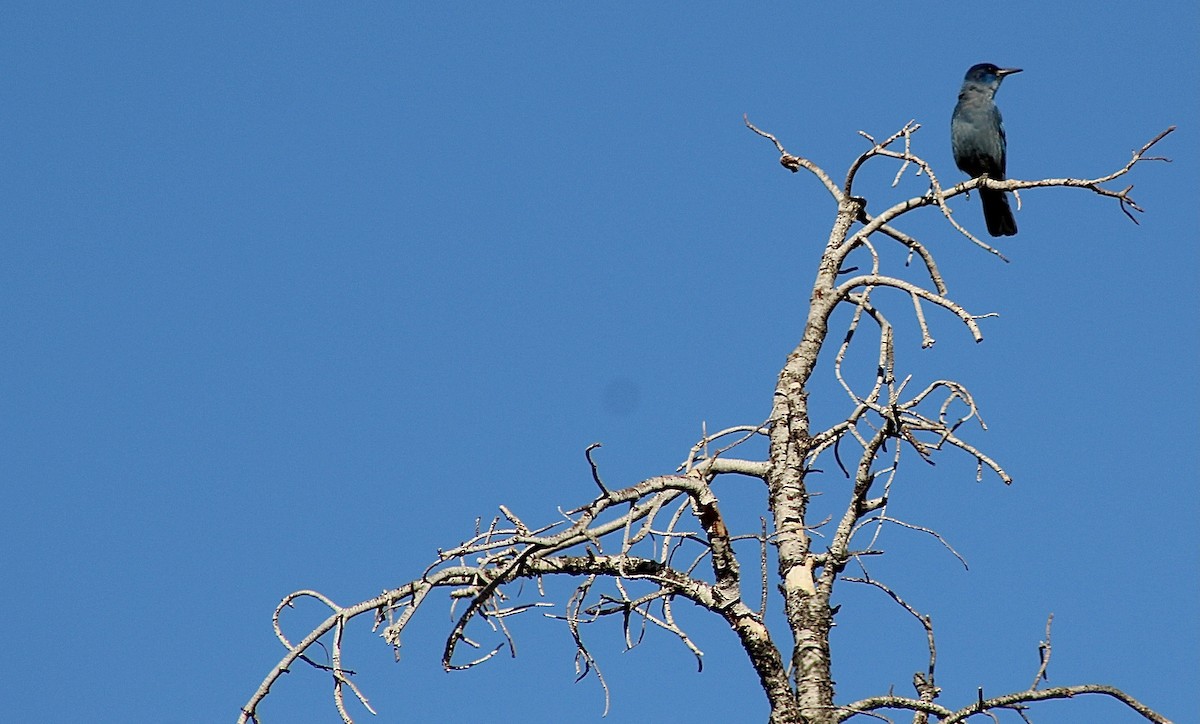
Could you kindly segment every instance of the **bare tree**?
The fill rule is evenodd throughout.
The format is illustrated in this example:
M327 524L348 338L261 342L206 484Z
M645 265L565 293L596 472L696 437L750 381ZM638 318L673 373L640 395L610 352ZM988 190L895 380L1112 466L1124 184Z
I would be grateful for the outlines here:
M397 649L413 615L436 589L446 589L457 616L444 644L443 665L448 670L476 667L513 642L505 619L549 604L542 581L567 575L578 582L557 615L573 636L580 676L592 672L609 693L583 635L585 625L614 615L622 621L628 642L636 630L656 627L676 638L700 660L701 650L674 616L675 601L681 598L722 619L736 635L767 696L772 724L826 724L864 715L888 722L880 711L913 711L913 721L959 722L977 714L1009 710L1021 715L1034 702L1093 694L1114 698L1152 722L1168 720L1116 687L1094 684L1041 688L1051 651L1050 620L1039 648L1041 662L1028 689L985 698L983 692L950 706L940 703L935 674L937 656L931 620L868 572L867 559L883 553L874 546L884 526L906 526L930 535L950 547L937 532L889 516L889 501L903 461L931 459L952 447L976 462L977 476L1012 483L1007 471L966 436L967 429L985 427L971 393L960 383L942 378L920 387L896 372L894 329L877 295L908 296L924 348L934 344L925 311L939 308L957 318L976 342L982 339L979 316L955 301L928 246L896 225L903 217L933 206L957 234L1000 259L1004 256L955 221L949 201L980 187L1016 192L1050 186L1081 188L1115 200L1130 219L1143 210L1130 198L1131 185L1117 191L1105 187L1144 161L1166 160L1146 154L1175 127L1168 128L1139 149L1124 166L1101 178L996 181L979 177L945 189L931 166L911 150L919 125L911 122L881 142L862 132L870 147L852 162L841 185L809 159L787 153L780 141L746 121L746 126L775 145L786 169L809 171L835 200L837 211L813 282L802 336L780 373L767 420L703 434L674 473L651 477L617 491L605 485L591 445L585 453L598 496L547 524L531 525L508 507L454 548L443 550L416 579L352 606L340 606L315 590L289 594L276 609L273 628L287 651L243 707L239 722L252 722L275 681L299 661L332 677L334 704L344 722L352 722L347 690L369 711L371 707L342 664L342 634L353 619L369 614L386 642ZM920 623L928 639L928 667L913 676L915 697L887 693L853 702L838 702L831 674L830 634L837 608L831 603L838 582L874 585ZM928 178L929 190L872 215L854 186L861 169L876 159L893 159L898 166L893 186L909 171ZM716 488L730 474L758 479L766 507L760 530L732 531L719 506ZM844 417L822 430L810 424L809 392L820 352L835 343L831 371L847 398ZM299 599L315 599L329 608L330 616L298 640L286 634L280 617ZM500 632L502 643L476 659L460 656L460 644L477 649L467 632L473 624ZM853 345L866 344L875 367L856 387L847 359ZM788 631L771 629L766 616L772 582L779 592ZM809 500L819 494L843 501L829 519L814 521ZM538 601L518 604L506 588L525 579L538 582ZM884 271L880 248L895 244L906 257L905 269ZM766 442L766 459L737 458L738 448L753 439ZM821 466L841 472L843 482L816 487L811 474ZM848 309L848 327L830 338L830 320L838 309ZM753 548L750 581L742 581L747 547ZM309 654L318 644L330 653L324 664ZM871 330L870 342L860 343L862 324Z

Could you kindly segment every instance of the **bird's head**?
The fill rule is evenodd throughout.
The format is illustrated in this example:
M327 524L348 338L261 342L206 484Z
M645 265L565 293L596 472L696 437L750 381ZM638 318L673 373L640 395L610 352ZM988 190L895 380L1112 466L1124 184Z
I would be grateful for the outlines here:
M983 63L972 66L967 72L964 80L967 82L975 82L995 88L999 86L1001 81L1005 76L1021 72L1021 68L1002 68L990 63Z

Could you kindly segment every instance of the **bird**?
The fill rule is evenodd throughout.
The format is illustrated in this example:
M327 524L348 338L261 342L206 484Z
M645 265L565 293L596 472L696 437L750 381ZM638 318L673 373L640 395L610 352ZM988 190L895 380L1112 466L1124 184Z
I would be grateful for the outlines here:
M953 156L958 168L973 178L985 175L991 180L1004 181L1006 172L1006 135L1001 114L993 99L1004 77L1023 71L1019 68L1002 68L990 63L973 65L966 73L951 120L951 137ZM988 231L994 237L1016 235L1017 229L1005 192L979 187L979 194Z

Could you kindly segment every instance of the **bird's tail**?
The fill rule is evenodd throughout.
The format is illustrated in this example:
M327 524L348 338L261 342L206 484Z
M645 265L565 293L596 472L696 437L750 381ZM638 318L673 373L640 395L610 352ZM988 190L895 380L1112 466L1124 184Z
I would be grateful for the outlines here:
M1002 191L981 188L979 191L984 215L988 231L993 236L1011 236L1017 234L1017 228L1007 198L1007 194Z

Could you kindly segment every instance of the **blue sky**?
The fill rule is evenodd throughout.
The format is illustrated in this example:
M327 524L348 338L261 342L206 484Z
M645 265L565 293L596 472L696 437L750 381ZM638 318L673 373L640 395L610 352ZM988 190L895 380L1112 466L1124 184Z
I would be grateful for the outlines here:
M0 530L1 602L10 617L0 702L4 721L228 722L282 653L270 630L270 611L286 592L311 587L349 604L411 579L502 504L538 522L594 493L581 451L598 440L605 479L620 485L672 470L702 429L761 421L768 412L775 375L796 340L832 205L812 178L785 173L770 145L741 126L742 113L839 178L864 145L857 129L882 137L917 119L916 149L954 182L947 122L964 69L980 61L1025 68L1001 89L1013 178L1103 175L1170 123L1181 126L1160 148L1174 163L1145 165L1130 178L1145 213L1135 227L1111 201L1077 190L1027 191L1004 265L952 234L932 211L908 223L938 256L953 294L972 311L994 312L979 346L948 316L930 313L937 346L926 352L903 322L898 364L921 379L956 378L971 387L991 429L972 436L1017 479L1008 489L953 455L898 480L895 515L940 530L972 564L969 572L927 538L891 530L884 542L892 557L872 570L935 619L944 704L1029 685L1047 613L1056 614L1051 684L1113 683L1179 721L1192 710L1200 658L1197 601L1197 231L1198 7L1189 1L1076 9L1017 2L995 9L984 37L972 3L904 12L889 3L841 7L644 5L207 3L10 3L0 9L3 164L0 174L0 392L6 522ZM347 659L384 721L598 721L604 704L594 680L573 684L570 637L561 625L531 616L516 623L520 656L457 675L439 669L448 607L435 603L406 640L400 665L364 625L353 631ZM613 626L591 634L615 697L608 721L766 718L765 700L728 631L688 612L706 670L664 635L624 654ZM842 700L908 687L925 660L921 629L874 591L846 588L833 646ZM262 712L265 722L335 722L324 677L299 668L279 684ZM1097 700L1040 706L1037 722L1135 721L1121 706ZM887 188L895 167L879 166L865 179L873 210L923 190L923 178ZM755 530L759 490L742 480L718 488L724 506ZM827 365L813 399L823 420L843 414ZM981 230L977 200L956 200L957 219ZM322 614L302 608L287 624L295 634Z

